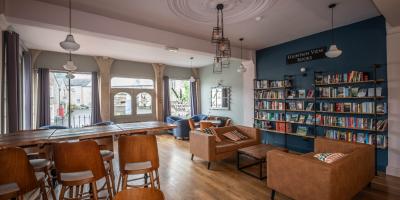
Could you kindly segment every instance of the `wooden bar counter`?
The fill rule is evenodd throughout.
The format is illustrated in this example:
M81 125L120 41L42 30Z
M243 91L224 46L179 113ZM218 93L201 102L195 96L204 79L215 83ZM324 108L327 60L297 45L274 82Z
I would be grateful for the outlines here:
M39 130L21 131L16 133L12 133L6 134L0 136L0 148L36 145L52 143L62 141L74 140L93 139L105 137L116 136L123 134L133 134L145 131L150 131L152 132L157 131L168 130L172 129L176 127L175 125L157 121L150 121L146 122L142 122L128 123L118 124L106 126L97 126L78 128L69 129L45 130Z

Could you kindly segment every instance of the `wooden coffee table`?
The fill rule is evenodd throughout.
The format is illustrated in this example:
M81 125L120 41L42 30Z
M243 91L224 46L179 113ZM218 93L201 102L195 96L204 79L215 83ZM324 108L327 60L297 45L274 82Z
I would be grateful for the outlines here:
M256 145L239 149L237 155L237 167L240 171L249 175L257 178L261 180L266 178L266 176L263 176L263 165L266 161L266 155L268 151L277 149L278 150L286 151L287 153L287 149L270 145L271 144L259 144L257 145ZM242 166L240 166L240 159L241 155L245 156L254 160L256 161L252 163ZM259 165L259 175L256 175L245 170L244 169L251 167L257 165Z

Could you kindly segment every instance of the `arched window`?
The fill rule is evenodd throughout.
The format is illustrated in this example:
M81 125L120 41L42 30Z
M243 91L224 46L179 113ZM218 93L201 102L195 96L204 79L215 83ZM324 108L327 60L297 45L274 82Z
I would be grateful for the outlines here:
M151 114L152 112L152 98L150 94L146 92L141 92L136 96L137 114Z
M114 116L130 115L132 114L132 110L131 106L132 104L131 99L131 95L125 92L120 92L114 95Z

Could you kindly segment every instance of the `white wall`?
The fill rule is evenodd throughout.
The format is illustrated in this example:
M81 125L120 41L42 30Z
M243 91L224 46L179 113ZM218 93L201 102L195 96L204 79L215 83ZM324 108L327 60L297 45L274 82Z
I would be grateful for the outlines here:
M400 177L400 55L400 26L396 27L391 27L387 24L387 56L388 90L389 96L388 101L389 113L388 120L389 118L388 129L389 145L388 160L388 164L386 174Z

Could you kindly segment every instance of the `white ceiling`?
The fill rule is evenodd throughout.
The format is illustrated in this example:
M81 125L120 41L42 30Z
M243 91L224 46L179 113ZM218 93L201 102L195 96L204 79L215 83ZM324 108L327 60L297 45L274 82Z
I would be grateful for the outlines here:
M77 54L83 55L100 56L105 56L123 60L129 60L150 63L161 63L173 66L188 67L200 67L211 64L214 56L211 54L181 49L177 52L172 52L165 50L166 46L125 39L108 37L103 35L96 34L73 33L76 40L81 46ZM65 39L66 35L65 31L20 24L12 24L15 31L19 33L25 46L30 49L35 49L53 51L67 53L59 46L59 42ZM194 57L193 62L190 62L190 57Z
M371 0L111 0L73 0L72 7L75 9L112 18L181 34L198 38L200 39L209 40L211 31L216 22L206 19L202 19L206 16L200 14L205 12L208 17L213 11L213 5L219 2L230 5L224 14L226 18L227 23L225 27L225 33L235 45L239 45L238 38L243 37L245 38L244 46L250 49L259 49L274 45L330 29L330 12L327 6L333 2L338 3L335 13L335 26L342 26L376 16L380 14ZM44 2L63 6L67 6L67 0L37 0ZM263 17L261 21L255 21L255 16ZM262 10L254 8L254 5L262 6ZM232 16L241 16L235 18ZM175 9L170 8L177 8L179 12Z

